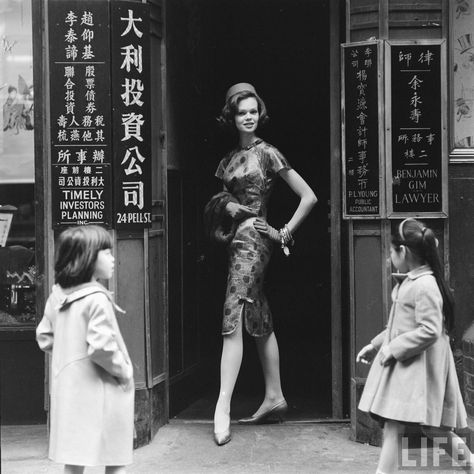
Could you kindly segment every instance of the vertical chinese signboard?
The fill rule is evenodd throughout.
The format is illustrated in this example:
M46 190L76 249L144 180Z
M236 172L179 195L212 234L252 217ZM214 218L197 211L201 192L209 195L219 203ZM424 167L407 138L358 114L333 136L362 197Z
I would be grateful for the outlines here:
M446 101L445 82L441 72L445 70L445 41L426 41L396 42L388 41L386 45L386 94L387 154L390 172L387 177L387 201L389 217L424 216L443 217L447 215L446 183L447 171L446 134Z
M343 218L370 218L381 217L383 213L384 194L381 187L383 172L383 165L381 161L383 142L383 126L379 104L382 93L382 81L380 71L382 63L381 57L383 53L383 49L378 41L342 44L342 90L343 188Z
M54 226L91 223L111 225L111 159L112 155L111 142L110 54L109 7L105 1L65 1L50 0L49 5L50 84L51 147L53 222Z
M120 229L142 229L151 225L151 161L149 8L139 3L98 0L49 0L50 90L52 193L53 222L55 226L85 224L100 224Z
M114 79L112 86L114 109L113 113L114 147L114 227L119 228L142 228L151 226L151 146L150 79L148 7L144 4L127 2L112 2L112 75Z

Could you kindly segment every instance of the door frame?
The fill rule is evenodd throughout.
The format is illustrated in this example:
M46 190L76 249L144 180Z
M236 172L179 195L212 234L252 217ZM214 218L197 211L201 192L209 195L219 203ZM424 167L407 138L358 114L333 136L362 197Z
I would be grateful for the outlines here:
M341 0L332 0L330 4L330 90L330 182L330 220L331 250L331 323L332 379L332 417L338 419L342 419L344 414L343 404L344 400L343 365L342 313L342 284L341 277L342 263L341 240L342 205L341 194L341 138L340 134L341 126L340 99L340 55L341 31L340 25L341 21Z
M340 79L341 75L340 58L340 44L345 31L340 25L344 15L345 2L341 0L332 0L329 4L330 30L329 48L330 110L330 196L329 208L330 226L328 230L330 234L331 295L331 368L332 418L341 421L344 417L344 411L345 390L350 388L344 379L344 373L343 369L345 358L349 353L344 347L342 324L344 303L343 299L342 276L342 210L341 187L341 142ZM165 98L166 97L167 77L162 84ZM168 130L167 124L169 117L167 112L165 118L165 129ZM166 340L169 340L168 327L166 327ZM168 388L168 403L167 410L169 410L169 398L170 384ZM166 157L168 141L163 152ZM169 0L163 0L165 7ZM168 273L165 277L168 281ZM165 20L165 31L167 26Z

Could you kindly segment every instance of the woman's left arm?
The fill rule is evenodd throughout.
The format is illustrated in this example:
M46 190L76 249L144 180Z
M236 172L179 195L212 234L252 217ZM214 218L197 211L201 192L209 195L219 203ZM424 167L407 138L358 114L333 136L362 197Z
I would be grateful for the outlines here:
M288 221L287 226L291 233L294 233L306 217L317 202L317 198L313 191L303 178L293 169L285 169L280 170L279 174L286 182L289 186L300 198L300 202L296 210L290 220Z

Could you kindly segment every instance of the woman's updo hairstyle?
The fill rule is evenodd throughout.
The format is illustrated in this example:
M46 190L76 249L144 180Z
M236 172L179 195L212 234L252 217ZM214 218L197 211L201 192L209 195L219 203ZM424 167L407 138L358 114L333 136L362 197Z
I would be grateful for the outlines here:
M253 90L242 90L230 95L228 92L225 104L220 115L217 119L218 123L223 127L230 130L235 130L235 117L238 111L238 106L241 101L248 98L255 98L258 104L259 120L259 125L263 125L270 119L265 104L252 86L251 86Z
M64 288L69 288L84 283L90 282L93 275L99 250L111 249L113 245L113 241L111 236L105 228L95 225L86 225L67 228L58 237L55 254L55 282Z
M454 300L450 289L444 278L444 270L438 250L438 241L432 229L413 218L408 218L401 222L396 233L392 237L392 244L398 252L402 245L406 246L417 259L429 265L436 280L443 299L443 312L445 319L445 324L448 331L452 330L454 326Z

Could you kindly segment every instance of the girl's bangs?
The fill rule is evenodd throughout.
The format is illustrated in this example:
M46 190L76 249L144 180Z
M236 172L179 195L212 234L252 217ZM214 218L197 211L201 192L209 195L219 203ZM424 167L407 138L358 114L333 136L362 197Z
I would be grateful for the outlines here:
M96 235L97 241L97 249L99 250L112 249L113 245L113 241L111 236L107 230L101 227L99 227L98 226Z
M112 249L113 245L112 237L110 235L107 231L105 231L105 235L102 238L100 244L100 249L103 250L108 249Z

